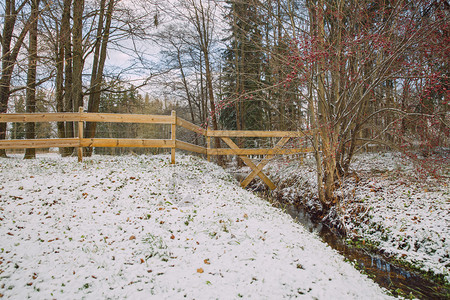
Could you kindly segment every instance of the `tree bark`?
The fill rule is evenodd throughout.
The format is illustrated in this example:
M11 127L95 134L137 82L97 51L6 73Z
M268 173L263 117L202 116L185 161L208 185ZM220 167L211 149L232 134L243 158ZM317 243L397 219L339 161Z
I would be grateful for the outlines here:
M99 19L99 24L97 30L97 38L94 55L94 61L91 79L91 88L88 103L88 112L98 112L100 103L101 89L104 67L106 59L107 49L113 12L116 0L109 0L105 18L104 20L105 0L101 0L101 5ZM87 121L85 133L87 138L95 138L96 123ZM92 155L92 148L86 148L86 156Z
M72 53L71 38L70 19L72 0L64 0L63 7L63 13L61 23L61 41L64 48L64 63L65 67L64 90L64 110L67 112L73 112L72 81L73 72L72 71ZM66 122L65 131L66 129L65 136L66 138L74 137L74 122ZM71 155L73 151L73 148L65 148L65 156Z
M32 0L31 7L31 26L29 32L28 64L27 84L26 93L26 113L32 113L36 112L36 83L37 61L38 57L37 52L38 24L39 6L40 0ZM25 136L26 139L35 139L35 130L36 126L35 123L29 122L24 126L26 131ZM34 148L27 148L25 152L24 159L30 159L35 158L36 152Z
M65 56L63 37L62 33L63 29L61 25L61 27L57 29L56 48L56 62L55 60L56 68L56 76L55 80L56 92L55 90L56 98L56 108L57 112L65 112L64 95L64 54ZM66 138L65 126L65 122L57 122L57 130L59 138ZM64 155L66 150L61 147L58 152L62 155Z
M0 83L0 113L7 113L8 105L10 94L10 87L12 75L17 59L17 57L30 27L31 17L27 20L18 37L13 47L11 49L13 34L18 14L29 1L23 1L16 10L15 1L11 0L6 0L5 5L5 14L1 41L2 47L2 54L1 59L2 65ZM7 123L0 123L0 140L5 139L6 137L6 133ZM0 149L0 157L6 157L6 153L5 149Z
M72 34L73 38L73 83L72 87L73 103L72 111L77 112L79 107L83 107L83 97L82 74L84 62L83 61L82 29L82 25L84 6L84 0L77 0L73 2L73 30Z

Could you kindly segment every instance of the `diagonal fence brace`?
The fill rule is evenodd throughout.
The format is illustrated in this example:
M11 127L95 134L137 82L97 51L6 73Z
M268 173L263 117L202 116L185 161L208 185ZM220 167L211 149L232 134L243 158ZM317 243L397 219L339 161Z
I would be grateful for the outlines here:
M274 154L270 154L265 156L260 162L257 166L256 168L252 168L253 170L241 183L241 187L246 187L258 174L262 173L262 170L264 167L276 154L289 140L291 138L287 137L283 137L276 145L273 149L274 150L275 150ZM272 190L276 187L273 188L269 186Z
M281 149L287 142L291 138L287 137L283 137L277 144L273 149L275 152L274 154L266 155L261 162L256 166L249 157L245 155L238 155L236 151L235 154L239 156L244 162L248 166L253 170L241 183L241 186L245 188L256 176L259 176L272 190L276 188L276 186L262 171L265 165L269 162L272 157L276 155L277 150L281 150ZM231 149L235 150L240 149L230 138L226 137L222 137L222 139Z

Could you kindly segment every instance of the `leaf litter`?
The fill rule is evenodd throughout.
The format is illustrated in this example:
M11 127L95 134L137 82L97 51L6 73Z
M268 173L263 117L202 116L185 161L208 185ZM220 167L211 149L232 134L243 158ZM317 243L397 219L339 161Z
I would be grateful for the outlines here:
M196 157L177 155L177 164L169 165L169 156L94 156L78 163L72 158L62 158L55 155L43 155L34 160L22 160L19 156L0 160L0 294L5 298L22 298L45 299L53 298L122 299L169 299L186 297L190 299L234 299L239 298L276 299L297 297L327 299L389 298L385 291L356 270L337 253L280 210L248 191L241 189L236 181L221 168Z

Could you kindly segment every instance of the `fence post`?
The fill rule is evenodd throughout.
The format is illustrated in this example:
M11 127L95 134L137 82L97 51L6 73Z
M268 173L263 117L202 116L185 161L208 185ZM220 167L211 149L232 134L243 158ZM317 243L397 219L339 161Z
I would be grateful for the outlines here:
M171 152L171 164L175 164L175 159L176 141L176 130L177 122L176 111L174 110L172 110L171 115L173 119L172 121L171 130L171 138L173 145L172 143Z
M206 135L207 157L207 159L208 163L211 159L211 157L209 153L210 153L211 145L211 138L212 137L208 136L208 126L206 129Z
M79 146L77 150L78 152L78 162L82 162L83 156L83 149L82 145L83 133L84 128L83 130L84 123L82 120L83 107L79 107L80 120L78 122L78 130Z

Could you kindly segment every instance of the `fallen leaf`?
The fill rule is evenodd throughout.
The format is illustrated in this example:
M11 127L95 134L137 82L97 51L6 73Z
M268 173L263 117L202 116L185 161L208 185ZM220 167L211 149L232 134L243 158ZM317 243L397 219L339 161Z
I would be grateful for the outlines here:
M209 265L210 263L209 259L205 259L204 262L205 264Z
M173 239L175 239L175 236L172 234L170 238Z
M203 268L198 268L197 271L197 273L204 273L204 272Z
M131 236L130 236L129 240L134 240L137 238L133 235Z

